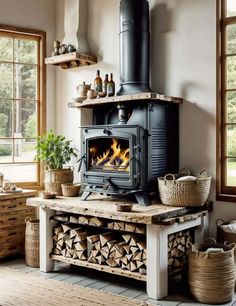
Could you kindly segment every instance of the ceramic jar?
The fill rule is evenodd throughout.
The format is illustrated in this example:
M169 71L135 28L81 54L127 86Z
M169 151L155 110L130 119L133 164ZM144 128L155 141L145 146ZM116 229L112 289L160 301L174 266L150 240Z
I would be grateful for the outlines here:
M87 83L86 85L84 81L83 84L78 85L76 88L76 89L78 93L78 97L87 97L87 94L88 90L92 89L91 88L91 84L88 85Z
M95 99L97 95L96 91L93 89L91 89L87 91L87 98L90 99Z

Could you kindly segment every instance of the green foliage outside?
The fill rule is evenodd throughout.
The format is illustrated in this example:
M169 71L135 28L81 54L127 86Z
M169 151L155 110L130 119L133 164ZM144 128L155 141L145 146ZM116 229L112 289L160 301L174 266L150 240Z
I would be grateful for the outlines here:
M20 39L14 39L0 36L0 117L0 137L12 137L14 132L19 136L36 138L36 101L34 101L37 97L37 69L35 65L37 62L37 41ZM5 63L14 61L20 64ZM12 122L15 122L14 129L12 131ZM21 99L26 99L24 100L11 100L14 98Z
M35 158L41 161L43 161L48 169L62 169L64 165L68 163L71 159L72 157L76 157L77 155L74 150L71 146L71 140L66 140L64 136L60 135L55 135L53 131L51 129L49 133L38 138L38 141L36 147L36 156Z

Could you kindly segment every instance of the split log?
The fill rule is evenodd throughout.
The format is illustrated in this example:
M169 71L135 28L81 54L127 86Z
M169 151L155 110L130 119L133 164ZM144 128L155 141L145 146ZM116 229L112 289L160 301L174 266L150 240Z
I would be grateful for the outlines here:
M109 241L113 240L114 234L110 232L102 234L98 235L100 236L100 239L102 247Z
M95 249L99 251L101 250L101 244L100 240L94 243L94 245Z
M78 223L83 224L89 224L89 219L91 219L87 216L79 216L78 221Z
M135 224L131 223L125 223L125 231L130 232L135 232L136 226Z
M53 220L57 221L68 222L69 220L69 215L67 214L57 214L59 215L55 215L53 216Z
M101 221L101 219L96 217L92 217L91 219L90 217L89 224L90 225L100 227L104 226L104 223L102 219Z
M126 243L129 243L132 237L130 234L126 234L122 235L122 236Z
M96 258L97 261L100 265L104 263L106 260L103 255L98 255Z
M78 223L78 216L73 214L74 215L70 215L69 220L70 223Z
M75 244L74 245L74 246L77 252L78 251L83 251L87 250L87 243L85 239L84 241L78 242Z
M87 236L87 232L80 232L79 234L78 232L74 239L74 243L79 242L85 240L86 240Z
M136 243L138 244L137 245L140 251L144 250L145 248L146 250L146 242L144 241L140 241Z
M116 267L117 265L117 263L115 259L113 258L108 258L106 261L107 264L111 267Z
M84 231L83 228L79 227L75 228L72 228L70 231L70 238L72 238L76 237L76 235Z
M74 243L74 239L72 238L73 239L68 238L70 239L65 240L65 244L70 248L68 249L72 249L73 243Z
M58 235L60 232L63 232L63 230L61 226L57 226L56 228L55 226L53 230L54 234Z
M65 223L66 224L63 224L61 225L64 233L68 233L71 229L71 226Z
M93 236L88 236L87 239L88 242L91 243L91 244L96 242L100 240L100 239L99 235L91 235Z
M144 234L145 234L146 231L145 226L141 225L137 225L136 223L135 232L135 233Z
M116 243L117 245L118 241L116 240L110 240L112 241L108 241L107 244L109 251L111 251L111 250Z

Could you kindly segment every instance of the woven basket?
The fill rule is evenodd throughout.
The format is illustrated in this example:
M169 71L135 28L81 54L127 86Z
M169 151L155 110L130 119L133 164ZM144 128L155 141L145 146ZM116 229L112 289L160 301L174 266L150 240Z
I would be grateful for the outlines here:
M68 183L72 183L73 181L73 170L69 168L69 169L50 170L46 170L45 173L45 182L44 180L45 186L45 190L49 192L56 192L58 196L62 195L62 191L61 184Z
M202 206L207 200L209 195L211 183L211 177L204 169L200 174L195 181L177 181L176 178L181 175L176 176L172 174L168 174L163 177L158 178L158 183L160 198L161 202L166 205L175 206Z
M79 190L80 192L81 185L69 183L65 184L63 184L61 185L62 189L62 192L63 196L70 197L74 197L79 195Z
M236 243L236 233L232 233L225 231L223 225L226 225L230 223L231 222L225 222L225 221L221 219L217 219L216 223L217 227L217 241L220 243L225 243L223 242L232 243Z
M25 257L26 265L31 266L29 267L34 267L38 268L39 266L39 220L33 220L28 217L25 220L26 225L25 236Z
M234 262L234 254L235 244L228 245L224 244L217 244L215 240L211 238L211 242L207 243L193 245L189 243L191 247L188 256L188 263L189 269L188 274L190 290L194 298L200 303L213 304L220 304L229 302L232 300L234 292L235 277ZM210 247L223 248L224 251L220 253L208 253L204 252Z

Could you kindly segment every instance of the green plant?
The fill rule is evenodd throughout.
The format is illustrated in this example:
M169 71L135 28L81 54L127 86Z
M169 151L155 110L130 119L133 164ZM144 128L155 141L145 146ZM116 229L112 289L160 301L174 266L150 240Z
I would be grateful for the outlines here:
M11 146L3 145L0 147L0 156L8 156L12 154L12 150Z
M64 136L60 135L55 135L53 131L51 130L50 129L49 133L42 136L38 138L37 144L35 148L36 148L36 154L35 159L37 159L43 161L48 169L62 169L64 165L70 161L72 156L76 157L77 155L74 150L71 146L71 140L66 140Z

